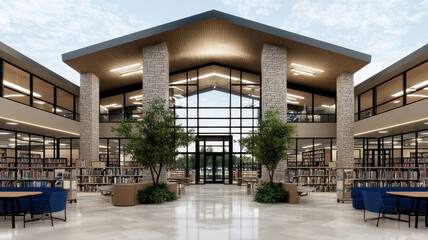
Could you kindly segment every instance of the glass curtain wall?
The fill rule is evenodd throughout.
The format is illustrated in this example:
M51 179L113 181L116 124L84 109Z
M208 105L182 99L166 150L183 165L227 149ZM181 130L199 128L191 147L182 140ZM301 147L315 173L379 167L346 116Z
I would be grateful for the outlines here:
M196 135L205 136L232 136L233 140L232 144L232 148L228 147L222 151L232 151L233 170L253 170L257 169L257 164L253 157L240 147L238 141L243 137L248 136L249 132L253 131L257 128L258 120L260 116L260 92L261 88L260 75L216 65L211 65L176 74L170 75L170 107L178 116L177 123L181 124L186 130L194 129ZM179 149L180 155L178 161L182 162L179 169L186 169L195 172L196 160L196 146L193 144L186 148ZM192 181L196 181L193 176ZM224 165L228 166L228 162Z
M358 113L357 119L359 120L378 114L409 104L428 98L428 62L426 61L374 87L359 95L358 96L358 105L356 109Z
M30 106L74 120L78 120L77 97L70 93L20 68L0 59L1 65L3 65L3 78L0 79L3 83L3 94L1 97Z

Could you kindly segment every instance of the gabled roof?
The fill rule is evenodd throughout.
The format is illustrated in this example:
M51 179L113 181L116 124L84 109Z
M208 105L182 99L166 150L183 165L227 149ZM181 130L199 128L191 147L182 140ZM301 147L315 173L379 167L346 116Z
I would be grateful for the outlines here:
M288 60L314 67L328 70L319 79L289 76L289 80L298 84L335 91L335 78L342 72L354 73L363 67L371 61L371 56L366 54L321 41L245 19L221 12L213 10L199 14L100 43L63 54L63 61L80 73L91 72L101 78L101 90L108 90L133 84L141 80L141 76L135 76L127 78L119 78L108 71L111 69L128 65L138 62L142 62L141 52L143 47L166 41L170 55L170 72L176 72L200 65L215 62L254 72L260 72L261 61L260 56L263 44L268 43L288 48ZM324 80L329 79L327 84Z
M63 61L65 62L71 59L76 58L93 53L141 39L166 32L175 29L213 18L216 18L231 23L277 36L298 42L308 45L354 58L364 61L369 62L371 61L371 56L363 53L311 38L284 30L239 17L215 10L205 12L158 26L106 41L63 54L62 57Z

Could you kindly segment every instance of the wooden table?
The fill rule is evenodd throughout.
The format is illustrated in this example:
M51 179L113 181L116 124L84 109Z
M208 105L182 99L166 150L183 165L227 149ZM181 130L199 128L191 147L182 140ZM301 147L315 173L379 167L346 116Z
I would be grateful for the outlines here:
M12 220L12 228L15 228L15 214L16 216L15 207L15 199L17 203L18 211L20 211L19 200L21 198L23 198L28 197L30 201L30 210L33 217L32 210L32 196L35 195L42 194L42 192L24 192L20 191L16 192L11 191L9 192L0 192L0 201L3 201L4 214L7 215L7 202L9 201L11 202Z
M411 211L413 210L415 201L416 201L415 216L415 228L418 228L418 220L419 210L420 200L423 200L428 201L428 192L420 192L412 191L406 192L402 191L404 192L386 192L387 194L396 195L397 197L397 212L399 209L400 198L404 197L407 198L411 198L412 202ZM425 226L428 227L428 206L426 206L425 215Z

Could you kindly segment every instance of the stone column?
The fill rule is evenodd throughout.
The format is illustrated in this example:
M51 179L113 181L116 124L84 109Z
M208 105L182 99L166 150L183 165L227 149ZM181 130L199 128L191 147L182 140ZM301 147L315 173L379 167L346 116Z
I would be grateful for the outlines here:
M155 99L160 98L165 99L165 108L169 108L169 55L167 46L165 42L159 44L153 45L143 48L142 52L143 56L143 110L146 110L150 108L150 102ZM151 176L149 170L145 170L143 173L143 182L152 182ZM166 169L167 168L163 169L163 173L160 177L160 182L166 182L168 173L167 173Z
M337 84L336 91L337 116L336 131L337 155L337 164L339 168L349 168L353 167L354 132L354 87L353 74L347 73L343 73L337 77L336 84ZM340 189L338 186L337 193L337 200L343 200L345 189ZM344 179L344 173L343 169L337 169L337 178L338 182Z
M261 59L262 83L261 91L262 111L262 117L264 117L264 113L272 107L278 109L280 113L280 117L283 122L287 121L287 73L287 49L269 44L264 44L263 47ZM278 165L274 175L274 181L286 180L285 171L287 167L287 162L283 159ZM269 180L268 171L263 166L262 171L262 180Z
M166 42L154 45L143 48L143 109L147 109L150 107L149 102L155 99L160 98L165 99L166 103L165 107L168 108L169 88L169 56L167 47Z
M353 163L354 157L353 158L354 140L354 85L353 74L347 73L343 73L338 76L336 81L337 87L337 120L336 127L337 157L337 161L338 167L353 167Z
M92 161L98 161L99 157L99 91L99 78L91 73L85 73L80 75L80 159L86 160L86 166L90 167Z

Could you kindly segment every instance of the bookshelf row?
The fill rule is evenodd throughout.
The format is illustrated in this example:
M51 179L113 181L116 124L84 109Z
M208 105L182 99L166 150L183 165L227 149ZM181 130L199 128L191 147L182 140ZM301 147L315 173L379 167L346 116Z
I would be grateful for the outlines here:
M410 157L396 158L386 158L377 163L378 166L391 167L428 167L428 152L419 152L417 155L415 152L411 152ZM354 161L354 166L357 167L370 167L367 165L371 164L376 165L373 161L373 159L367 159L359 158L355 158Z
M352 186L359 187L428 187L428 172L427 168L387 168L371 167L369 168L355 168L349 174L347 178L352 182ZM333 168L317 168L313 167L309 168L301 167L299 168L288 168L287 172L290 183L296 183L305 186L315 187L317 191L325 192L328 191L336 191L336 177L337 171Z

